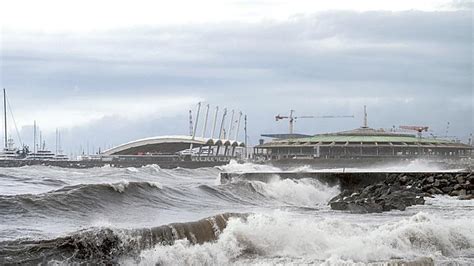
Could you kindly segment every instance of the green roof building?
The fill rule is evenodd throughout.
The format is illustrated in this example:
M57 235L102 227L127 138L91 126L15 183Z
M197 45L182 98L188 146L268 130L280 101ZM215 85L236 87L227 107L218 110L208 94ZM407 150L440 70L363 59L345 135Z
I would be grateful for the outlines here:
M415 135L403 133L389 132L382 129L378 130L367 127L362 127L353 130L327 134L322 134L300 138L279 139L264 143L254 147L254 154L257 158L264 159L274 159L319 158L361 158L374 157L385 158L442 157L452 157L459 158L473 156L473 147L459 142L441 139L429 138L422 138Z

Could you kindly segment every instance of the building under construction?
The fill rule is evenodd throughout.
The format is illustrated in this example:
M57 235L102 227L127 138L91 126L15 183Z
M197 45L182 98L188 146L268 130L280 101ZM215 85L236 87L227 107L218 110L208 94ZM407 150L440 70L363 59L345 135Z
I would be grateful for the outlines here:
M290 133L288 138L280 138L286 134L261 135L264 136L274 136L277 138L267 143L262 142L254 148L254 155L257 159L264 160L297 159L315 159L319 158L324 159L341 159L345 158L349 159L366 158L388 159L395 158L415 158L419 157L428 158L457 158L470 157L474 155L473 146L454 141L432 138L426 138L422 137L421 132L427 130L427 127L400 127L418 131L418 135L414 134L387 131L382 129L374 129L367 126L367 115L365 111L364 126L353 130L326 134L320 134L312 136L293 137L298 135L291 132L292 127L290 118Z

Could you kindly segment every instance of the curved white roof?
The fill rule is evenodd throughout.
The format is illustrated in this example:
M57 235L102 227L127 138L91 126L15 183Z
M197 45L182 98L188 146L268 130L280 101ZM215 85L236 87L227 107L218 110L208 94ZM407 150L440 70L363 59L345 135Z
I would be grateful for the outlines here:
M200 137L195 137L184 135L174 135L170 136L158 136L140 139L125 143L104 151L102 154L105 155L112 155L119 152L132 148L140 147L140 146L157 144L174 143L181 143L203 145L224 145L237 146L244 147L244 143L233 140L217 139L204 138Z

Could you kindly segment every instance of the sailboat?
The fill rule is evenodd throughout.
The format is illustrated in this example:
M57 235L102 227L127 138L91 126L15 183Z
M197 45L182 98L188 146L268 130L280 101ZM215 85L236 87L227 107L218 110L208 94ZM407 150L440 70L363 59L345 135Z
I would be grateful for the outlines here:
M50 150L46 148L46 143L41 137L41 131L40 134L40 141L39 148L36 143L37 130L36 121L34 123L34 148L32 152L27 155L25 159L28 160L54 161L66 161L70 159L66 156L67 155L62 154L62 151L60 147L60 138L59 132L57 129L56 134L56 154L54 153Z
M14 146L14 141L13 139L8 137L8 126L7 128L8 123L7 116L7 108L6 91L7 90L3 89L3 93L4 115L4 146L3 150L0 151L0 160L16 160L21 159L25 157L24 154L25 149L21 150L20 150Z
M29 151L28 146L23 146L22 150L14 146L14 140L8 137L7 103L6 92L7 90L3 89L3 101L4 109L3 107L4 123L4 148L0 152L0 161L5 162L15 160L30 160L53 161L65 161L70 159L62 153L60 141L60 135L58 129L56 132L56 154L46 148L46 142L41 140L41 131L40 134L40 143L38 146L36 141L37 131L36 120L34 123L34 146L33 151Z
M69 160L68 156L64 154L62 149L61 146L61 134L59 130L57 128L56 130L56 153L54 159L54 160L59 161L64 161Z

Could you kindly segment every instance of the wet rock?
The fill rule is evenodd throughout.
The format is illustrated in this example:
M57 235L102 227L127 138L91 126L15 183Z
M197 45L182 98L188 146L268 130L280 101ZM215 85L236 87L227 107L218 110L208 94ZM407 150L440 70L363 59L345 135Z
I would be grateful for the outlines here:
M409 206L416 204L424 204L423 193L420 189L414 188L411 186L400 186L397 184L390 186L383 182L365 187L359 194L355 193L350 196L352 197L345 197L337 196L330 201L331 208L335 210L346 210L352 213L376 213L395 209L403 211Z
M389 210L396 209L402 211L406 210L407 205L400 201L394 201L387 204L383 205L382 209L386 211L391 211Z
M462 184L466 182L466 181L465 177L461 175L457 175L456 177L456 181L460 184Z
M341 200L342 201L337 201L331 202L329 203L331 208L331 209L336 210L347 210L349 209L348 206L349 203L346 202Z
M406 184L408 180L408 177L406 175L402 175L404 176L399 177L399 180L401 184Z
M380 205L373 202L361 202L357 203L349 203L348 208L348 210L352 213L379 213L383 211L383 207Z
M473 189L474 191L474 184L473 184L468 181L469 182L467 182L463 185L462 186L464 189L472 191Z
M469 175L468 177L468 181L472 184L474 183L474 175Z
M443 194L443 191L435 187L434 187L432 188L428 191L430 194Z
M449 194L452 190L453 192L453 187L449 186L445 187L441 187L443 188L441 189L444 193Z
M464 199L471 199L474 186L471 180L474 179L474 174L470 173L449 174L445 173L436 175L424 174L390 174L384 181L366 186L362 188L349 192L345 191L331 200L330 203L332 209L349 211L353 213L369 213L394 210L405 210L407 207L418 204L424 204L424 197L432 197L437 194L445 194L458 197Z
M441 179L439 180L440 186L445 186L449 185L450 182L446 179Z
M418 258L411 260L394 260L387 263L382 263L383 265L392 266L434 266L435 264L433 259L428 257L420 257L422 258Z
M432 184L427 184L423 186L422 189L424 191L428 191L433 187Z
M396 176L398 175L392 174L390 175L389 175L385 181L385 183L393 183L397 182L398 177Z
M426 180L427 183L433 183L435 180L433 176L429 176Z
M474 194L470 194L468 195L459 196L458 198L460 200L473 200L474 198Z
M459 191L458 190L454 190L450 192L449 195L452 196L459 196Z

